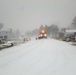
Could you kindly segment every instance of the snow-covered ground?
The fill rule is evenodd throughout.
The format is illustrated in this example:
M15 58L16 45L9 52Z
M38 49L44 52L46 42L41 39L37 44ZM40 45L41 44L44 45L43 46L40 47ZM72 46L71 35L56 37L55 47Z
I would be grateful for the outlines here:
M73 46L65 42L60 41L52 39L43 39L41 40L32 40L26 43L16 46L6 49L0 51L0 75L76 75L76 46Z

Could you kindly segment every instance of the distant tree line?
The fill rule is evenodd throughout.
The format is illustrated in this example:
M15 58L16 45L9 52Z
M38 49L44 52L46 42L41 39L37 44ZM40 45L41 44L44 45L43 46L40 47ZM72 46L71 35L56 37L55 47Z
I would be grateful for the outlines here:
M41 29L45 29L47 34L47 36L52 37L56 37L58 35L59 31L59 27L57 25L53 24L49 26L47 25L43 26L42 24L38 29L34 29L34 30L30 32L29 30L26 34L28 36L39 36L40 31Z
M71 27L69 24L69 27L63 28L59 28L56 24L48 25L43 26L45 25L41 25L38 29L34 29L34 30L30 32L31 31L26 32L26 35L31 36L39 36L39 33L41 29L45 29L48 37L54 37L52 38L60 37L58 38L62 37L61 38L63 37L66 30L69 29L76 29L76 16L75 16L71 24Z

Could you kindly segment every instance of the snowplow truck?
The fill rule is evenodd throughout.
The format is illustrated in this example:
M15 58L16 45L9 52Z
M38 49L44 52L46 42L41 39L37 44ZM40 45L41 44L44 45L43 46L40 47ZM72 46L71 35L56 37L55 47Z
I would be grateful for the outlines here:
M38 39L48 38L47 37L45 29L42 29L40 32L40 37L39 35Z

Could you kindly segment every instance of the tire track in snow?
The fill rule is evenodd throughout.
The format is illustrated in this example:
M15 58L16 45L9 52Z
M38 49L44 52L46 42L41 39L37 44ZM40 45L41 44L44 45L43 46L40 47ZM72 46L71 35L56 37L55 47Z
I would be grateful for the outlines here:
M22 57L24 55L32 51L31 48L33 49L33 47L34 47L34 50L35 48L39 47L40 44L41 44L41 41L35 42L34 44L31 44L31 45L23 48L21 48L21 50L19 52L16 53L20 53L20 55L16 56L17 54L14 55L14 54L11 55L11 57L6 58L7 59L0 62L0 69L4 68L6 66L13 61L17 60L19 58ZM26 49L27 51L23 52ZM16 57L13 57L13 56L16 56ZM21 54L22 51L23 53ZM13 57L13 59L11 59ZM35 47L34 46L35 46ZM15 52L14 53L15 53Z
M50 65L46 66L47 67L42 70L40 71L42 72L38 72L34 75L42 75L43 71L44 72L49 68L51 68L49 67L56 63L58 55L58 51L56 49L56 52L54 60L51 61ZM29 70L30 71L35 65L36 63L36 65L39 64L39 61L40 63L43 58L43 54L39 57L41 58L39 59L34 63L29 65L28 67L31 67L26 70L23 70L27 72ZM47 49L47 45L46 44L42 46L46 46L45 47L41 49L44 49L46 47ZM45 56L46 54L47 53L44 54ZM44 43L44 42L43 41L43 43ZM46 61L45 60L45 62L46 62ZM44 74L43 73L43 75L44 75Z
M31 44L29 44L29 42L28 43L24 43L25 46L21 47L20 49L17 49L16 47L18 47L18 46L14 46L16 48L15 50L13 50L7 54L5 56L7 56L13 54L13 53L23 50L26 47L27 48L34 45L35 44L39 43L36 41ZM6 51L7 52L8 50L7 49L0 51L2 52ZM4 55L0 55L0 57L4 57ZM12 49L13 47L9 48L9 49ZM29 45L26 46L26 44L29 44ZM7 51L6 50L7 50Z

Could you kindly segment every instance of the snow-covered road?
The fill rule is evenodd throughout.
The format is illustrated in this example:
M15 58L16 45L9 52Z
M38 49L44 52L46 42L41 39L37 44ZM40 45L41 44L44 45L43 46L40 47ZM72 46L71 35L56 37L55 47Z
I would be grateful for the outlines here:
M76 75L76 46L72 46L65 42L60 41L52 39L44 39L40 40L33 40L29 42L16 46L0 51L0 75Z

